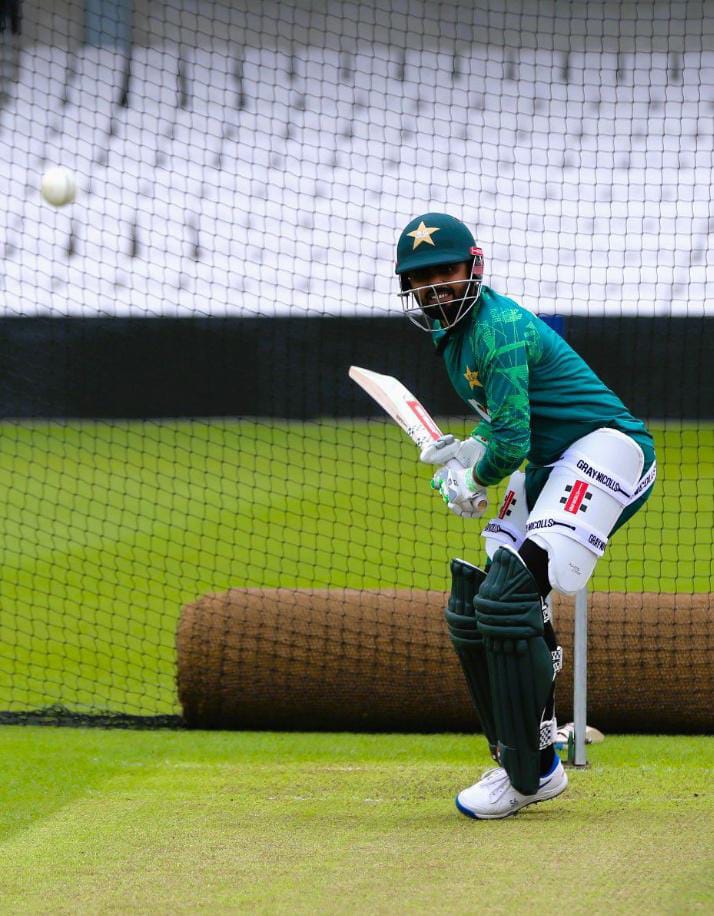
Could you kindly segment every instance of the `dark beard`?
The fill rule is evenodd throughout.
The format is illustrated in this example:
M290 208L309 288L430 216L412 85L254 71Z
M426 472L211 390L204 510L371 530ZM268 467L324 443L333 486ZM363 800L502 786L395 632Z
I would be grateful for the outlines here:
M463 317L470 309L474 303L474 297L467 294L474 289L470 283L464 291L465 295L454 298L454 291L450 286L448 289L452 296L451 300L440 303L431 303L422 307L422 311L428 317L430 321L438 321L442 326L445 322L449 327L444 330L449 330L453 327L457 317L461 312L461 317L458 322L460 324Z
M461 300L453 300L439 304L432 304L423 308L423 310L430 320L451 325L457 316L462 304Z

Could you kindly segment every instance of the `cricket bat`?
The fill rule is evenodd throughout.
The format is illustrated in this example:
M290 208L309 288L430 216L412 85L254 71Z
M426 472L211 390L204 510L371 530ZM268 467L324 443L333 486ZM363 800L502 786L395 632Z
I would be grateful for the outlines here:
M430 443L437 440L444 435L430 414L417 398L396 378L356 366L351 366L348 374L358 385L380 405L383 409L404 431L421 450ZM451 469L459 469L463 466L453 458L445 462L444 466ZM488 501L484 500L484 508Z

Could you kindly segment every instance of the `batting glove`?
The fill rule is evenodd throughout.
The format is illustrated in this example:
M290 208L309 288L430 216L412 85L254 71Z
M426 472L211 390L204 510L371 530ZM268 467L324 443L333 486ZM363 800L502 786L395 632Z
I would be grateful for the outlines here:
M475 482L471 468L452 468L440 468L433 477L431 484L432 488L439 492L448 509L461 517L479 518L483 515L488 505L487 494L485 488Z
M480 517L485 511L488 505L485 489L475 484L471 470L480 460L486 450L486 442L479 438L470 437L462 441L450 434L443 436L423 449L419 458L424 463L441 465L432 478L431 487L438 491L449 509L460 517ZM462 468L454 467L454 462Z
M456 460L463 468L474 467L480 460L486 450L486 442L479 438L470 437L463 441L448 433L426 446L420 454L420 460L424 463L444 466L452 460Z

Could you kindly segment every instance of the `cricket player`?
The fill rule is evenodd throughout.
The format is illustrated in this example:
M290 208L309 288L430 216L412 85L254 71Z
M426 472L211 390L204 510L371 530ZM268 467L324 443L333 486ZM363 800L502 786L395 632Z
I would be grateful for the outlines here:
M430 334L455 390L481 419L465 442L446 435L422 451L421 460L437 467L431 482L451 511L462 517L478 517L484 513L486 488L507 480L504 499L498 514L483 530L488 560L485 572L461 559L451 562L452 588L445 618L496 766L456 797L457 809L475 819L500 819L526 806L554 798L567 788L567 776L555 750L554 682L562 663L548 601L551 589L572 595L586 585L611 536L648 500L656 474L654 443L647 429L558 334L528 310L483 284L484 257L470 230L460 220L442 213L427 213L411 220L398 239L396 267L404 311L413 323ZM443 466L454 457L461 468Z

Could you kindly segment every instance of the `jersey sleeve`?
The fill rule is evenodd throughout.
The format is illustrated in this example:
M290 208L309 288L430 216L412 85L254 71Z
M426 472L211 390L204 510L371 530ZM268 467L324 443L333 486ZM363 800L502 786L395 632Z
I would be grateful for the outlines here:
M527 456L530 448L530 409L528 393L529 375L529 343L534 341L517 309L500 314L497 320L479 331L478 349L480 372L491 421L487 449L473 472L487 486L495 484L515 471Z
M491 425L487 420L481 420L471 432L470 435L473 438L480 439L486 442L490 440L492 434Z

